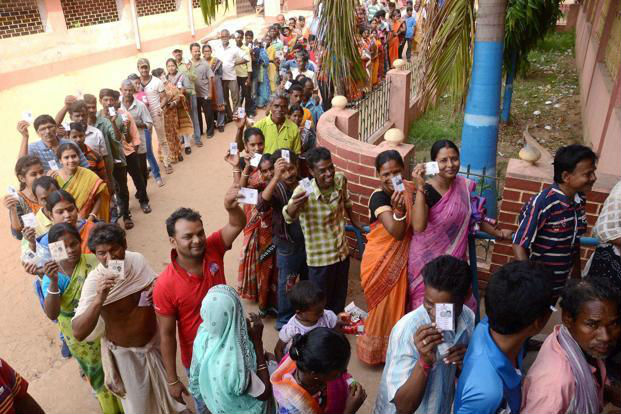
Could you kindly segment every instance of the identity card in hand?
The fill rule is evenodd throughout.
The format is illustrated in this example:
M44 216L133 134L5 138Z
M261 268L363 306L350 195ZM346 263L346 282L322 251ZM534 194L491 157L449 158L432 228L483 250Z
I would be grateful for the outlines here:
M21 219L25 227L36 228L37 226L37 221L34 213L28 213L21 216Z
M239 201L241 203L255 205L258 203L258 190L244 187L240 188L240 193L241 197Z
M34 123L33 122L33 116L32 112L26 111L22 113L22 120L27 122L30 124Z
M14 198L19 199L19 196L16 190L13 186L9 185L7 189L8 194L14 197Z
M439 167L437 162L433 161L425 163L425 175L430 176L430 175L434 175L439 173Z
M123 279L125 277L124 266L124 260L108 260L107 263L107 268L110 274L114 275L115 277L119 279Z
M257 153L256 152L250 160L250 165L255 168L258 167L262 157L262 154Z
M454 311L452 303L435 303L435 318L436 328L441 331L455 331L454 320Z
M116 111L114 107L110 106L109 108L108 106L108 112L111 117L112 117L116 115Z
M391 178L394 189L397 192L401 192L405 191L405 189L401 175L400 174L395 176Z
M290 163L290 154L289 150L283 149L281 151L281 155L284 160L288 163Z
M55 160L51 160L47 162L51 170L57 171L61 169L60 168L58 164Z
M49 250L53 260L59 263L59 262L68 258L68 255L65 246L64 241L56 241L58 242L49 243Z
M312 124L311 120L306 120L304 126L304 128L309 130L310 128L311 130Z
M307 196L310 196L314 191L313 189L311 180L307 177L308 178L301 179L299 183L305 191Z
M241 119L245 117L246 116L245 109L243 107L239 107L237 111L238 118Z
M292 85L292 82L291 81L287 81L285 84L285 89L287 92Z
M231 142L229 151L230 155L236 155L238 152L238 147L236 142Z

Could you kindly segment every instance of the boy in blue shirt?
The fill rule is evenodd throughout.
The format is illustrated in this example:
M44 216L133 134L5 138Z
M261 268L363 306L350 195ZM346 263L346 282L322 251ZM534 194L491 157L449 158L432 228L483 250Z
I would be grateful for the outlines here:
M416 18L413 14L413 10L412 6L408 6L406 10L407 12L405 19L406 30L405 37L407 43L407 47L406 56L408 61L410 61L414 45L413 41L416 28Z
M550 315L550 305L552 297L552 288L548 272L544 267L527 261L507 263L492 276L486 290L485 303L487 317L480 322L475 329L464 359L463 369L458 381L454 404L454 414L475 414L519 413L521 405L522 364L523 346L527 339L536 334L545 326Z

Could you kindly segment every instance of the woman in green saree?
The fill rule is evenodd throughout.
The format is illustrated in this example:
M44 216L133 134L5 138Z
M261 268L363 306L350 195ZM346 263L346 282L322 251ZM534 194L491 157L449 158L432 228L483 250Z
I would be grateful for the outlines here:
M72 333L71 320L79 301L83 285L88 273L99 264L94 254L81 254L81 237L75 227L65 223L59 223L51 227L48 234L49 243L60 241L64 243L68 258L59 262L51 261L47 262L44 267L45 274L42 281L42 288L45 300L44 309L47 316L52 320L58 320L58 325L73 356L95 392L104 414L114 414L123 412L120 401L104 386L104 374L101 360L100 341L90 342L78 342Z

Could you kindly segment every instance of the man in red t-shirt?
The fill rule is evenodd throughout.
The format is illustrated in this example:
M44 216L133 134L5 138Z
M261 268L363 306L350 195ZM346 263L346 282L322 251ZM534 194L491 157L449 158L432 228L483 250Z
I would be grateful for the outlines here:
M0 358L0 414L43 414L44 411L28 392L28 382L21 377L7 362Z
M171 262L158 277L154 287L153 298L158 320L161 339L161 350L167 375L168 388L172 397L183 403L182 393L188 395L188 391L178 378L176 368L176 329L178 324L180 350L182 362L187 372L191 363L193 342L201 321L200 310L203 299L211 287L218 284L226 284L223 261L224 253L231 248L233 242L246 225L246 218L237 201L239 189L239 185L233 185L225 196L224 204L229 216L229 222L221 229L206 237L200 213L188 208L179 208L165 221L170 242L173 248L171 252ZM204 403L194 395L198 413L207 412Z

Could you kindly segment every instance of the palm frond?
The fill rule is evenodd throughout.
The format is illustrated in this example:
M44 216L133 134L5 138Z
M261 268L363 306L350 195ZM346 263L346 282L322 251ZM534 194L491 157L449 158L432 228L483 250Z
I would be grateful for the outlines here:
M510 68L511 59L514 52L517 59L517 69L527 63L527 55L546 34L554 28L558 19L561 15L560 4L563 0L509 0L505 22L504 59L505 68Z
M219 8L222 6L222 1L224 4L225 12L229 7L229 1L234 4L236 0L200 0L200 6L203 17L205 24L210 25L213 20L215 19L217 10Z
M359 0L319 0L316 10L320 8L319 19L318 39L322 47L322 53L320 74L334 89L337 94L351 96L349 92L358 84L366 84L368 80L358 48L357 40L359 36L356 23L355 10L359 3Z
M475 24L473 0L446 0L441 8L436 1L427 4L427 20L423 28L424 34L420 49L419 58L415 65L414 74L419 108L424 112L430 107L434 105L438 97L444 94L448 94L456 110L461 110L465 104L472 63Z

